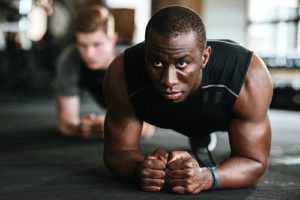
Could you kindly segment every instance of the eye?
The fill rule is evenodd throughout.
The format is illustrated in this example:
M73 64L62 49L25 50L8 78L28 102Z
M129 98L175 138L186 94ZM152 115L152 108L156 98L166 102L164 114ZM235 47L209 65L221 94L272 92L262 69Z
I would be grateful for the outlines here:
M101 42L97 42L99 43L94 43L93 46L96 47L101 47L105 44Z
M153 60L155 61L152 61L154 67L158 68L162 68L163 67L163 63L162 62L158 60Z
M87 46L87 45L82 43L79 43L76 45L80 48L86 48Z
M189 64L185 61L180 61L176 63L176 67L180 68L184 68Z

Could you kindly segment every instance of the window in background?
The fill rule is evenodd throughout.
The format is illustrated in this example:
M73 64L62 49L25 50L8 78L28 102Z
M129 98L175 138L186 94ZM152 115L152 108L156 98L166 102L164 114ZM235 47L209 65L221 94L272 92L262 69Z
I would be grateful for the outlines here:
M144 33L146 25L150 17L151 13L151 1L149 0L125 0L127 1L121 0L107 0L105 1L108 7L113 8L126 8L133 9L134 11L134 21L135 27L133 39L133 43L137 43L143 41L144 39Z
M247 37L248 47L256 52L264 61L268 67L271 75L274 90L272 102L271 106L274 107L300 109L300 0L248 0L248 22Z
M299 23L300 25L299 11L300 13L299 7L300 1L296 0L249 0L248 12L249 14L249 22L247 38L248 38L248 46L259 54L263 57L290 58L298 58L300 53L300 31ZM283 59L278 59L279 63L277 63L285 66L286 62L280 63ZM289 67L294 67L292 66L286 66Z

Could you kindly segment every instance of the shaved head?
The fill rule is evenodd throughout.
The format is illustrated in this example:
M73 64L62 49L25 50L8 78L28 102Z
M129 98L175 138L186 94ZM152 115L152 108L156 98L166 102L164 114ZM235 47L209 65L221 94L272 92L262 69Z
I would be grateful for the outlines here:
M154 14L148 23L146 28L145 39L146 45L149 41L151 34L151 30L162 36L174 37L191 32L191 31L195 33L198 44L201 51L206 47L206 33L204 24L200 16L194 11L188 8L180 6L171 6L160 10Z

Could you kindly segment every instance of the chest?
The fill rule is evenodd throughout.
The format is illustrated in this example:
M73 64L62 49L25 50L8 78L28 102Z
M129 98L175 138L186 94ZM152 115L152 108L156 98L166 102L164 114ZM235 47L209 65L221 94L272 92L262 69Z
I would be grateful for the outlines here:
M193 135L197 132L211 132L219 130L226 130L232 117L231 106L234 99L230 99L230 95L226 95L226 91L221 88L212 88L203 90L201 89L189 97L185 102L178 104L170 104L165 101L151 89L146 89L133 97L132 102L140 118L149 123L162 128L172 129L186 135Z

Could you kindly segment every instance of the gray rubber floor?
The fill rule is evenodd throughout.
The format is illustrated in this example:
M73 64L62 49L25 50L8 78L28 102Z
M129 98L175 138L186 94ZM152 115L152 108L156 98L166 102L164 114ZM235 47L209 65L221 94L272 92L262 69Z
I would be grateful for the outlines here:
M102 159L103 141L88 141L66 138L60 135L56 127L54 100L27 100L12 103L0 102L0 200L20 199L24 200L41 199L57 200L78 199L152 199L230 199L300 199L300 111L270 110L273 133L272 149L269 169L257 187L235 190L220 190L213 192L204 192L197 195L179 195L164 191L157 193L142 192L136 185L131 185L116 180L105 167ZM189 150L187 138L169 130L157 129L153 137L142 141L144 153L150 153L157 147L173 150ZM218 139L218 146L213 152L214 158L219 161L225 158L229 153L228 142L226 133L217 133ZM103 112L89 100L83 102L83 114L95 110L99 113Z

